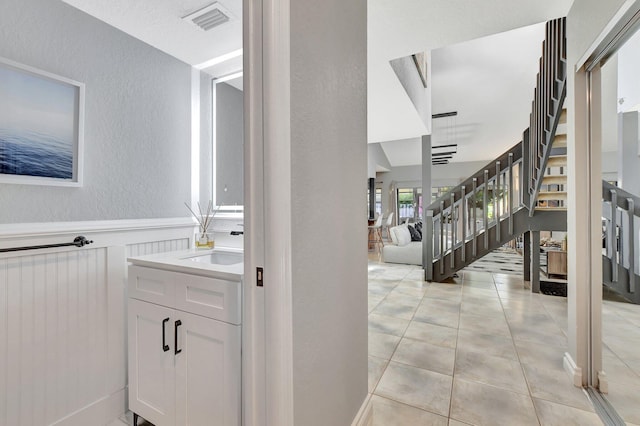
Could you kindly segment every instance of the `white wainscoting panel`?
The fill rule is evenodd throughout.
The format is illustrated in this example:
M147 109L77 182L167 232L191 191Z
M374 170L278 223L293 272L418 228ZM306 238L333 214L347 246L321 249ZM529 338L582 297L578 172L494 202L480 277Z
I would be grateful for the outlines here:
M165 220L156 228L146 220L143 225L129 221L119 229L116 220L107 224L79 223L77 232L68 224L64 233L45 232L39 237L34 231L20 235L15 226L6 234L0 226L0 248L69 241L79 232L96 242L83 248L69 247L5 253L0 253L0 425L76 425L80 426L108 424L124 412L126 404L126 331L125 327L126 297L126 257L188 248L194 226L188 221L178 220L172 225Z
M152 254L189 249L190 245L190 238L183 238L181 239L177 239L162 241L149 242L127 245L127 257L133 257Z
M39 425L49 424L102 398L107 390L108 353L106 249L101 248L8 258L0 261L0 291L4 295L0 309L3 314L3 332L7 335L2 341L4 389L5 416L2 423L8 425L30 424Z

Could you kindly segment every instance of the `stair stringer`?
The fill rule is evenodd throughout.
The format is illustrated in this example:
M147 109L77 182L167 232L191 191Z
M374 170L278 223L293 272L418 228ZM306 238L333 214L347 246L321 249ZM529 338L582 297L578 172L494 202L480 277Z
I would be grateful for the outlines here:
M458 271L478 260L517 237L528 231L567 231L566 220L567 216L566 211L540 211L530 218L527 208L521 208L513 213L513 233L509 233L509 218L504 216L499 223L500 229L500 239L497 238L496 223L488 228L488 244L486 248L484 242L485 236L484 232L478 234L476 238L468 241L464 244L465 260L462 259L463 244L459 244L452 253L451 250L440 259L433 262L433 281L440 282L452 277ZM476 255L473 256L473 244L477 244ZM454 267L451 266L452 254L454 257Z
M617 275L617 281L612 280L613 273L612 271L614 267L611 261L606 255L602 255L603 284L624 297L625 298L635 304L640 304L640 291L631 291L632 286L630 284L631 282L640 283L640 276L631 271L621 264L615 264L618 270ZM633 279L631 276L633 273Z

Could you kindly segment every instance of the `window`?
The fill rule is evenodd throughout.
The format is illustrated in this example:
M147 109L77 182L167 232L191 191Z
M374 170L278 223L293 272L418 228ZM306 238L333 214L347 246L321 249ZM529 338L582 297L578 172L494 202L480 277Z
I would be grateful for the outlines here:
M422 200L422 188L400 188L397 190L398 198L397 196L398 204L398 213L399 223L402 223L408 220L415 221L419 220L422 216L422 211L423 207Z
M432 188L432 195L430 203L431 202L432 203L442 196L450 191L453 187L451 186L444 186L442 187L436 187Z

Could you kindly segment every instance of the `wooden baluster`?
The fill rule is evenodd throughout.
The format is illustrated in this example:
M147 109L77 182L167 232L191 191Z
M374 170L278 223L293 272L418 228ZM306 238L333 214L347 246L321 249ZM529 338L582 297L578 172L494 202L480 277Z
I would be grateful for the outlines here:
M500 239L500 215L498 197L500 193L500 161L496 161L496 171L494 187L494 215L496 222L496 242L499 243Z
M509 235L513 235L513 153L509 153L508 160L508 171L509 175L508 188L508 203L509 225Z
M445 250L444 243L444 217L445 219L444 212L444 201L440 201L440 253L439 257L440 275L444 274L444 254Z
M472 211L473 219L472 228L473 232L472 249L472 257L475 258L477 254L477 213L476 208L477 186L477 178L474 177L472 180Z
M485 250L489 249L488 234L488 177L489 171L484 169L484 179L483 202L483 215L484 237L484 242Z
M610 190L611 198L611 231L609 237L609 242L611 249L611 254L612 282L617 284L618 280L618 264L617 260L618 256L617 233L617 194L616 190L612 189Z
M629 293L635 293L635 242L636 238L634 218L635 206L633 198L627 198L628 212L628 231L627 233L629 240L628 256L629 260Z
M426 249L424 260L425 260L425 281L433 281L433 271L434 245L435 241L433 233L435 228L434 224L434 220L433 210L426 210L426 216L424 234L423 238L427 243L423 245Z
M457 241L457 216L455 213L455 197L454 193L451 193L451 219L452 235L450 257L450 265L451 269L455 269L455 248Z
M467 218L467 210L466 199L465 188L464 184L461 188L461 194L460 207L462 211L462 234L461 261L464 263L466 259L466 247L467 225L468 227Z

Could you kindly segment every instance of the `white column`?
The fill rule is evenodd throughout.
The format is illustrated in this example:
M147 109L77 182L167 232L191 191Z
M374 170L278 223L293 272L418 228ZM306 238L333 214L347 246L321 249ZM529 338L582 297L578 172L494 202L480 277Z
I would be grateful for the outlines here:
M253 230L245 237L252 252L245 268L249 287L253 292L254 267L264 260L264 318L266 425L283 426L347 425L362 414L361 408L367 397L367 238L365 194L367 177L366 52L366 1L262 0L262 10L254 1L244 0L252 27L245 29L245 48L247 37L254 43L261 35L261 42L249 47L245 71L262 73L262 81L250 73L249 80L255 84L248 108L250 115L245 168L249 168L245 196L247 212Z
M600 106L599 102L592 102L590 112L588 99L600 99L600 73L598 68L591 73L591 85L586 73L582 71L573 74L569 66L568 79L570 83L567 98L574 101L568 107L568 124L573 123L574 132L568 132L567 160L568 164L568 195L567 206L568 252L568 329L569 351L565 356L564 365L576 386L598 385L598 377L588 377L589 362L595 372L601 371L601 312L600 308L602 279L601 250L601 147ZM588 114L591 114L591 131L589 132ZM590 304L596 306L590 315ZM590 348L589 327L592 331Z
M434 219L431 216L427 217L427 208L431 203L432 185L431 180L432 162L431 135L422 135L422 194L423 214L422 212L423 229L427 229L427 221L431 221ZM423 260L423 269L425 269L425 274L429 262L432 262L432 248L433 240L432 235L425 235L422 242Z

